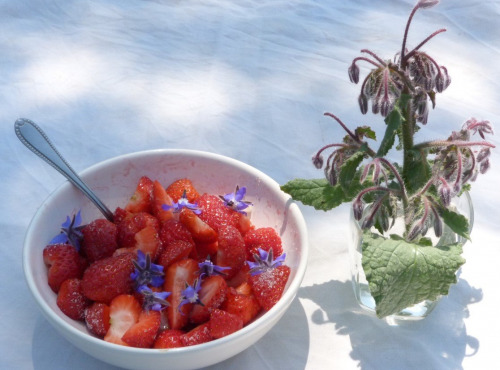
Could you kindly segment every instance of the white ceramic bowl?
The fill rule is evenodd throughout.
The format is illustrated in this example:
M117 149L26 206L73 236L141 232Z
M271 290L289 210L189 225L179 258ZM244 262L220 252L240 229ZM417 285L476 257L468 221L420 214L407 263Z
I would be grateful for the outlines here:
M59 229L67 215L82 209L83 224L102 216L89 200L68 182L62 185L45 200L36 213L28 229L25 240L23 259L25 276L30 289L44 316L64 337L81 350L98 359L120 367L132 369L192 369L211 365L231 357L251 346L272 328L288 309L298 290L306 269L308 246L306 227L301 211L270 177L250 166L230 158L205 152L186 150L152 150L120 156L97 164L80 173L81 177L98 195L111 210L124 205L135 189L140 176L145 175L166 184L184 176L192 179L199 191L220 194L231 192L238 185L247 187L246 199L253 201L252 222L258 227L269 226L275 228L282 238L284 250L287 254L286 264L292 268L287 287L280 301L270 310L242 329L226 337L196 346L165 350L132 348L108 343L89 334L84 324L66 317L56 305L56 296L47 283L47 271L42 258L43 248Z

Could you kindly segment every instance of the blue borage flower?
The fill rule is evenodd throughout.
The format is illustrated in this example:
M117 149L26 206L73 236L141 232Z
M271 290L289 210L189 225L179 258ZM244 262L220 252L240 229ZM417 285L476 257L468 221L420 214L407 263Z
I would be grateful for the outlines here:
M266 270L274 268L280 266L284 263L286 257L286 253L284 253L275 259L273 257L273 250L274 249L270 248L269 252L262 249L258 247L258 254L256 253L253 255L255 262L247 261L248 266L249 265L250 269L249 271L251 275L256 275L266 271Z
M82 219L81 216L81 211L79 210L71 219L68 215L65 222L61 224L61 232L50 241L49 244L63 244L67 243L73 245L78 251L80 248L80 244L83 239L83 235L81 231L85 225L81 226Z
M137 291L143 295L143 309L148 310L160 311L166 307L170 305L166 300L171 293L169 292L153 292L147 285L142 285L137 288Z
M200 269L199 274L200 278L206 277L214 275L220 275L225 276L224 270L227 270L231 268L229 267L225 267L216 265L212 263L209 257L205 260L205 261L198 264Z
M178 307L179 312L181 312L180 309L183 305L191 303L191 304L195 303L199 304L203 306L203 304L200 299L198 295L199 292L201 288L201 281L198 277L194 282L193 285L189 285L186 281L186 287L181 293L182 300L181 301Z
M150 254L144 254L141 250L137 250L137 260L132 261L135 268L134 272L132 272L130 276L135 282L136 286L140 288L142 286L146 285L150 285L155 287L159 287L163 285L164 279L164 271L163 273L164 268L162 265L158 265L151 262Z
M172 205L163 204L162 209L166 211L173 210L174 214L179 212L184 208L186 208L192 211L196 214L200 214L201 212L196 203L190 203L187 198L186 191L185 189L182 195L178 200L177 202L173 202Z
M219 196L223 201L226 206L242 214L246 215L245 209L252 205L252 202L244 201L243 199L246 193L246 187L242 187L236 186L236 190L234 193L230 193L223 196L219 195Z

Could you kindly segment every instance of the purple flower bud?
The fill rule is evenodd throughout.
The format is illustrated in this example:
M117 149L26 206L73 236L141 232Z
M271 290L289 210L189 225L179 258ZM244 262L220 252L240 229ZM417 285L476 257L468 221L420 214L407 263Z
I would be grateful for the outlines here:
M436 237L441 237L443 230L442 222L440 218L438 217L434 217L434 221L433 225L434 229L434 234L435 232Z
M335 168L334 170L333 166L327 166L326 168L325 166L324 173L326 178L331 185L334 186L337 184L337 178Z
M447 207L450 205L451 199L451 191L450 187L444 178L440 178L441 182L441 184L438 189L439 196L444 206Z
M357 198L352 204L354 217L358 222L362 217L364 206L362 200L359 198Z
M358 96L358 101L360 108L362 114L366 114L368 110L368 102L367 98L365 94L361 93L359 97Z
M383 117L385 117L389 114L392 109L392 105L389 99L387 98L388 99L383 99L380 105L380 112Z
M445 83L444 76L440 73L439 73L436 78L435 81L436 91L440 93L444 91L445 87Z
M380 106L378 101L374 100L372 102L372 113L374 114L378 114L380 110Z
M414 240L418 235L422 233L424 224L424 222L420 221L416 223L415 223L408 234L406 239L410 241Z
M350 81L356 84L359 82L359 75L360 71L358 66L354 63L352 63L350 67L348 69L348 73Z
M489 159L485 159L487 160L482 161L480 167L480 173L483 174L487 172L490 166L490 164Z
M423 9L427 9L432 7L438 4L439 2L439 0L420 0L417 5L419 8Z
M484 148L480 150L476 158L477 162L481 162L486 159L489 158L490 154L490 148Z
M312 161L314 166L318 169L321 169L323 165L324 161L322 156L320 155L316 155L312 157Z

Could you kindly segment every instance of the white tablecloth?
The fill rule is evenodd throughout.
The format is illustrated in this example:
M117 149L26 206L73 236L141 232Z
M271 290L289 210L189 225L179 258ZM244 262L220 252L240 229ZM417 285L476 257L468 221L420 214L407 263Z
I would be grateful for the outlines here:
M244 161L270 175L281 184L295 177L322 177L309 161L313 152L321 146L339 140L342 130L322 113L329 111L351 124L383 125L379 116L361 115L357 106L358 87L348 81L347 66L366 47L389 59L398 51L407 16L415 1L409 0L275 0L14 0L0 0L0 176L0 229L2 266L0 270L0 369L112 369L73 347L44 320L25 284L22 269L22 243L28 223L43 200L65 180L59 174L28 151L16 138L12 125L18 117L29 117L41 125L77 171L123 153L158 148L184 148L211 151ZM427 320L394 328L359 311L351 287L347 251L347 206L325 213L301 205L310 233L310 259L305 279L291 308L273 330L248 350L212 368L217 369L487 369L498 362L500 322L499 318L500 205L498 194L500 162L497 148L491 156L492 170L473 185L472 194L476 213L472 241L465 246L466 263L456 284ZM500 125L500 75L499 71L500 1L444 0L436 7L416 14L408 45L414 46L439 27L449 30L423 48L448 68L453 83L442 95L419 139L446 137L472 115Z

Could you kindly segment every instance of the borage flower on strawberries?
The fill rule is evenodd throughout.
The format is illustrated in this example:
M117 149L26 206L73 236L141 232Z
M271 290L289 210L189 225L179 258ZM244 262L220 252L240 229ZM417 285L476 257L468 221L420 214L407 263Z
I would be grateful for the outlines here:
M252 203L248 201L244 201L243 199L246 193L246 187L242 187L236 186L235 192L227 194L223 196L219 195L219 196L226 206L244 215L246 215L245 209L252 205Z
M251 275L256 275L261 273L269 269L274 268L280 266L284 263L286 257L286 253L284 253L275 259L273 255L273 250L271 247L268 252L258 247L258 254L256 253L253 255L255 262L247 261L248 266L249 265L250 269L249 271Z
M203 262L199 263L199 269L200 267L199 274L200 278L207 277L214 275L218 275L225 276L224 270L227 270L231 268L229 267L225 267L216 265L212 263L209 257L207 257L207 259Z
M138 287L137 291L143 295L143 309L148 310L160 311L170 305L166 300L171 293L169 292L153 292L147 285L142 285Z
M140 287L146 285L150 285L155 287L159 287L163 285L164 279L164 268L162 265L158 265L151 262L151 258L149 254L144 254L141 250L137 250L137 259L133 261L135 269L131 276L132 280L134 280L136 287Z
M203 304L200 299L198 294L201 288L201 281L199 278L194 281L193 285L189 285L186 281L186 286L184 290L181 292L182 298L182 299L178 307L179 312L183 312L179 310L183 305L191 303L191 304L196 303L202 305L204 305Z
M171 206L166 204L162 205L163 210L168 211L172 209L174 213L178 213L184 208L186 208L192 211L196 214L200 214L201 212L196 203L190 203L187 198L186 191L184 190L183 194L179 199L177 202L173 202Z
M80 244L83 239L83 235L81 231L85 225L81 225L82 220L81 215L80 209L76 214L71 217L67 216L66 220L61 226L61 232L50 241L49 244L70 244L78 250L80 249Z

